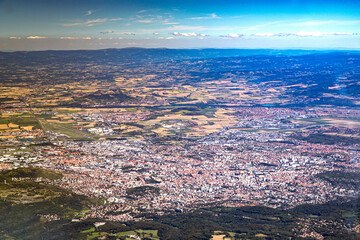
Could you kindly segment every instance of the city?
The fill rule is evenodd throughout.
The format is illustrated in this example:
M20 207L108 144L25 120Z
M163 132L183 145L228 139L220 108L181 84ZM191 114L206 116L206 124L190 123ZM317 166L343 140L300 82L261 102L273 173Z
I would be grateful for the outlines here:
M274 69L263 70L261 62L251 65L257 75L263 75L263 80L257 81L258 77L243 78L242 72L217 72L219 68L215 63L216 72L201 81L196 80L197 72L191 67L188 71L188 59L182 65L183 71L176 73L178 80L171 80L172 72L179 62L143 69L135 65L126 71L114 72L114 76L104 80L77 80L77 75L68 75L66 70L51 78L67 77L56 85L42 81L41 85L32 79L26 80L35 83L33 88L19 88L17 77L24 76L21 72L2 86L1 135L2 144L0 165L3 170L28 168L48 169L62 174L61 178L48 179L43 177L32 178L12 177L3 183L33 181L53 185L93 199L99 199L103 203L91 204L79 214L72 215L70 220L74 223L97 220L112 222L151 222L155 215L165 217L174 214L187 214L202 208L222 207L227 208L239 208L249 206L263 206L284 211L308 204L319 205L334 201L350 201L359 195L359 178L360 156L358 152L360 127L359 95L351 89L356 86L356 76L360 71L359 67L345 66L342 71L353 70L342 75L346 77L325 82L321 88L314 84L315 78L324 67L329 68L327 64L318 64L315 70L306 70L307 80L297 80L302 64L288 71L286 81L272 81ZM294 234L322 239L311 227L305 229L292 226ZM320 225L328 226L334 224L344 231L357 232L358 226L355 222L346 227L344 222L331 222ZM44 222L62 221L69 217L41 213ZM259 57L231 57L223 61L245 62ZM285 66L290 61L296 62L303 56L282 56ZM344 64L343 59L360 60L359 55L337 57L338 64ZM205 65L217 61L211 58L201 60L203 66L195 68L201 73ZM3 198L12 201L14 192L3 192ZM36 202L40 199L22 196L23 201ZM331 58L332 54L320 53L317 58ZM139 71L135 79L125 72ZM341 96L344 87L350 95ZM311 220L314 227L321 223ZM98 71L101 65L88 72ZM316 95L310 95L309 91L317 91ZM320 105L325 101L334 105ZM310 221L307 217L296 221ZM266 56L269 60L279 57Z

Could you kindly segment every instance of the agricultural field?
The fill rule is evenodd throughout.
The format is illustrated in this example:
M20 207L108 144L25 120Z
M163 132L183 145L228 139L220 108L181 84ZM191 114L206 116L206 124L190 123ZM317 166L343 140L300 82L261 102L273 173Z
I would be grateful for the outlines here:
M94 230L97 230L94 228L93 228L86 230L82 231L82 233L87 233L87 239L91 240L92 239L105 238L109 238L114 237L118 239L130 240L136 238L154 240L159 240L158 233L157 235L158 230L147 230L137 229L132 231L128 231L115 233L99 232Z

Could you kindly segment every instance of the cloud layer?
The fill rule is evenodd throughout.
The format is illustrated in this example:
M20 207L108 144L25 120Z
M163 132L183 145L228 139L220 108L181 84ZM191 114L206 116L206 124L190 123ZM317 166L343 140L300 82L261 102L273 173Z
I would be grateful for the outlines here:
M173 33L168 33L175 36L179 36L192 37L205 37L209 35L204 34L191 32L185 33L175 32L171 32Z
M108 22L112 22L116 21L125 20L122 18L96 18L98 19L93 19L82 22L79 21L79 22L68 23L62 24L62 26L67 27L81 26L85 26L90 27L95 25L96 24L100 24Z
M206 15L208 16L198 17L193 17L189 19L198 20L202 20L206 19L204 20L213 19L218 19L222 18L216 15L218 14L213 13L211 14Z
M274 33L270 32L264 33L242 34L228 33L230 34L224 35L220 35L219 37L227 38L231 38L252 37L288 37L292 36L299 37L316 37L337 36L349 36L358 35L357 33L337 32L331 32L333 33L327 32L322 32L316 31L312 32L308 31L300 31L296 33Z

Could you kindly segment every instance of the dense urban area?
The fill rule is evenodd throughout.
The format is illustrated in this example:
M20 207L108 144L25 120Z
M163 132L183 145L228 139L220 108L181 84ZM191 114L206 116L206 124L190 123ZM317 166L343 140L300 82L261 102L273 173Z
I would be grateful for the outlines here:
M360 54L356 52L339 52L260 50L224 50L214 49L192 50L148 49L129 48L88 51L57 51L0 53L0 208L5 214L0 220L1 239L117 239L328 239L355 239L360 236L360 215L358 207L358 198L360 191Z

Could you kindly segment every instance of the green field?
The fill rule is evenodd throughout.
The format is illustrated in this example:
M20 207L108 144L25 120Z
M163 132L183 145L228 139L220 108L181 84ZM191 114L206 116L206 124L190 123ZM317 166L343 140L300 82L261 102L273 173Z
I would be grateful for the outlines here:
M51 123L47 121L44 119L39 119L40 124L44 131L48 131L60 134L66 135L68 139L81 140L95 140L96 136L90 133L89 133L73 128L72 125L59 123Z
M14 115L10 117L4 117L0 118L0 124L7 124L11 123L19 125L21 129L21 127L33 126L33 129L41 129L41 126L36 117L32 114L28 113L23 113L25 114L15 115Z
M130 236L137 236L141 238L142 239L154 240L158 240L160 239L158 235L158 230L148 230L138 229L130 231L119 232L115 233L101 232L95 231L95 228L91 228L91 229L83 231L82 233L90 233L91 231L91 234L87 236L88 240L96 239L99 237L103 237L106 239L122 239L126 240L135 239Z

